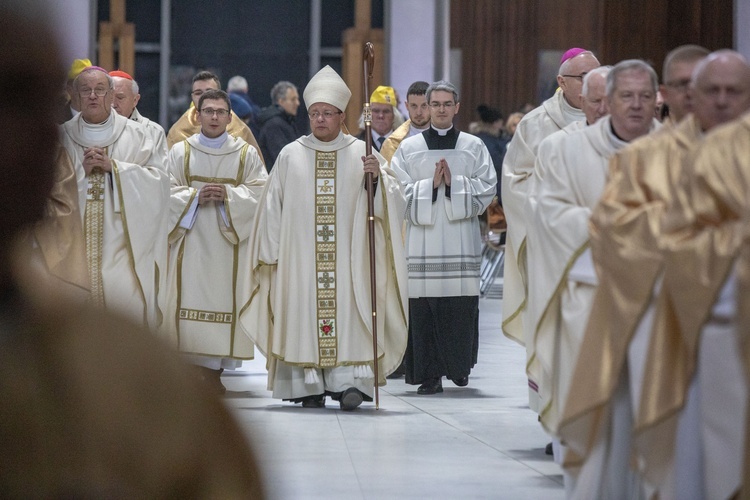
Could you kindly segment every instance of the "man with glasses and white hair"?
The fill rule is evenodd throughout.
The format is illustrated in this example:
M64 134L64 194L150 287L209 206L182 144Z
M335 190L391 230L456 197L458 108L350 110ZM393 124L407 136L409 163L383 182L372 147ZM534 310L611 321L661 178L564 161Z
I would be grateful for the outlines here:
M353 411L365 400L371 401L375 384L385 385L385 377L396 369L402 359L407 338L406 263L400 236L405 206L400 184L384 159L377 152L365 157L365 143L340 131L351 94L343 79L327 65L311 79L303 93L313 134L299 138L282 149L272 170L262 197L251 239L251 267L257 287L240 323L268 359L269 385L275 398L291 401L309 408L324 407L326 394L338 401L342 411ZM376 183L374 205L379 380L375 381L372 367L374 361L368 235L368 197L363 181L366 173L372 173Z
M442 377L447 376L457 387L468 385L470 372L477 360L479 331L478 326L479 273L481 257L481 243L478 217L495 197L497 177L486 145L477 136L457 131L452 120L461 108L456 87L447 81L437 81L427 88L426 97L431 110L431 126L424 132L404 140L391 160L392 167L398 175L406 193L407 247L409 278L409 339L405 359L406 382L413 385L420 384L417 394L427 395L443 392Z
M90 285L90 301L94 304L125 315L156 330L162 323L159 295L164 292L167 250L165 235L169 194L168 174L150 136L144 127L118 114L112 109L114 82L105 69L93 66L83 70L72 85L81 98L81 113L61 126L62 143L74 166L78 183L80 211L83 221Z
M220 90L209 90L202 95L198 107L198 118L201 124L201 132L173 146L167 158L172 188L171 192L169 229L170 257L168 276L169 286L166 324L169 331L178 331L179 351L188 354L187 361L201 367L202 377L216 393L223 394L226 390L219 378L223 370L237 368L243 359L252 359L254 354L253 344L248 336L236 331L237 316L250 297L250 281L236 271L250 268L248 240L252 230L253 220L267 176L265 169L255 149L242 139L228 134L226 130L231 120L231 103L228 95Z

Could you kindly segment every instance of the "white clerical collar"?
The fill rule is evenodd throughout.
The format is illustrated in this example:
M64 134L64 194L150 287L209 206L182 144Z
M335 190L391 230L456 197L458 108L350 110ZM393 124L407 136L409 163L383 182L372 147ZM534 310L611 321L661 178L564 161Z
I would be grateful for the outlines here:
M202 131L201 131L198 138L200 144L206 147L210 148L217 149L221 148L228 138L228 134L226 131L221 135L215 138L210 138L204 135Z
M453 127L453 125L446 129L440 129L431 124L431 128L435 130L440 136L445 136Z
M105 121L99 124L95 124L89 123L81 116L79 121L80 125L80 130L82 138L88 143L102 143L112 136L114 129L115 121L110 114Z
M428 126L427 126L423 128L419 128L412 125L410 127L409 135L410 137L416 135L417 135L425 131L430 127Z

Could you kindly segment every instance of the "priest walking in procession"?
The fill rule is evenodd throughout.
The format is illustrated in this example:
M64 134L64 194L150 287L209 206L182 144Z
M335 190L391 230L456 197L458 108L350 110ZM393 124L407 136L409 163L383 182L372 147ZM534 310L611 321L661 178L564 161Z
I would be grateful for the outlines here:
M481 242L478 215L482 214L495 196L497 177L489 152L480 138L458 131L453 124L453 119L460 109L459 96L454 84L438 80L426 90L427 101L431 109L431 127L422 133L404 140L396 152L391 163L405 189L406 201L410 331L405 363L407 384L421 384L416 393L426 395L443 392L442 377L446 376L460 387L468 385L471 369L477 361L479 333L479 272L481 260Z
M161 307L166 275L167 245L165 237L169 184L163 156L156 147L149 133L143 126L116 113L112 108L114 81L104 69L92 66L83 70L72 86L81 98L81 113L61 126L62 143L74 166L78 187L80 213L82 218L92 303L127 316L155 330L161 326L163 315Z
M384 159L377 152L365 157L365 143L340 131L351 92L338 74L327 65L311 79L304 91L312 133L282 148L261 199L251 239L251 265L257 284L248 307L240 318L242 326L266 357L269 374L268 385L274 397L315 408L324 407L327 394L337 401L343 411L354 411L364 400L372 401L375 383L383 385L388 374L394 371L402 360L407 338L406 267L401 232L405 204L400 184ZM376 183L374 200L377 310L377 356L379 380L374 380L374 361L367 225L367 193L364 182L366 173L372 173Z
M179 351L187 354L187 361L202 368L202 377L219 395L227 391L219 379L223 370L238 367L242 359L253 359L254 348L249 336L237 328L237 316L250 299L251 285L246 273L250 265L248 241L253 225L253 220L267 175L256 149L240 138L229 135L226 130L231 118L231 104L227 94L220 90L208 90L201 96L197 109L202 131L176 144L169 153L168 162L172 185L169 228L170 258L167 326L177 333Z
M554 436L558 435L560 419L570 387L573 373L598 282L591 258L588 223L592 210L601 196L608 178L609 159L619 150L632 141L656 129L658 124L653 115L658 85L656 73L648 64L640 60L626 60L615 65L607 76L606 91L610 115L599 119L596 123L570 135L561 144L561 150L554 166L547 171L538 191L537 220L542 226L537 233L545 238L536 243L546 250L545 256L534 265L544 264L546 272L556 284L554 292L549 298L537 326L534 340L535 358L541 378L540 391L542 410L540 414L542 425ZM610 468L605 472L585 470L565 476L566 490L572 498L605 498L630 497L628 493L637 493L640 487L628 462L590 461L591 466L599 465ZM630 426L630 418L626 405L618 414L614 425ZM555 449L556 459L562 463L566 449ZM599 452L605 455L611 450L603 449Z

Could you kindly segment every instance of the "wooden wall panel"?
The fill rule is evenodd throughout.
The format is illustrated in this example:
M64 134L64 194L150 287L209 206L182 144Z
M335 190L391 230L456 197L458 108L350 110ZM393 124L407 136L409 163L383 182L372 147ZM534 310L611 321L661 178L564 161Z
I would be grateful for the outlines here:
M580 46L593 50L603 64L614 64L626 58L642 58L651 63L660 74L665 54L682 43L698 43L712 50L733 46L733 0L579 0L575 2L554 0L453 0L451 4L451 47L462 49L462 107L457 119L458 126L465 130L469 122L477 119L475 110L478 104L485 103L499 108L507 115L526 102L535 102L539 50L563 50L573 46Z

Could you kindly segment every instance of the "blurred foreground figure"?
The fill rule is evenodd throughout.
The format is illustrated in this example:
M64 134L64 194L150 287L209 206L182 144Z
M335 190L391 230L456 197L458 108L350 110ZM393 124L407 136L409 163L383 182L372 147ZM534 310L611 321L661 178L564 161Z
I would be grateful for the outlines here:
M0 238L0 498L262 498L258 473L241 433L219 401L200 388L192 387L181 363L148 332L101 311L90 310L71 303L39 286L27 267L30 252L25 247L18 251L20 232L42 217L53 182L57 135L53 104L63 75L49 30L38 22L39 14L26 1L24 9L34 10L27 19L5 2L0 10L0 89L15 96L0 103L0 125L5 131L0 142L6 156L0 172L7 190L1 201Z

